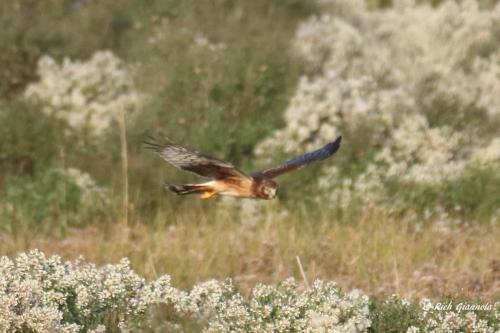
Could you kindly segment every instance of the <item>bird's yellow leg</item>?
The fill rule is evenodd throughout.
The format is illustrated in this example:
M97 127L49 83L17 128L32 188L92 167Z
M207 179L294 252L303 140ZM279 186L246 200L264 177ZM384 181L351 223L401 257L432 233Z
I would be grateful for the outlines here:
M214 191L207 191L202 194L201 198L206 200L211 198L215 196L218 193Z

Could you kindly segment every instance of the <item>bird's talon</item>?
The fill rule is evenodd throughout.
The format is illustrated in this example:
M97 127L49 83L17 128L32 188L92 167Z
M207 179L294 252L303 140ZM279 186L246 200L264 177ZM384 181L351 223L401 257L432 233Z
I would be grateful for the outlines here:
M215 191L211 191L209 192L204 192L201 197L202 199L207 200L211 198L216 195L216 192Z

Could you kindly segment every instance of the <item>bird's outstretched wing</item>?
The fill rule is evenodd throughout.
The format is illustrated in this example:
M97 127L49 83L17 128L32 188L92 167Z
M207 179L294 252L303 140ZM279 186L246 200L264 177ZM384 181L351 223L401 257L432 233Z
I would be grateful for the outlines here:
M319 149L294 158L284 162L280 165L251 174L255 177L266 178L274 178L288 172L299 169L313 162L322 160L327 158L331 156L339 149L341 141L341 135L336 140L330 143Z
M220 179L231 177L244 178L250 178L246 174L229 163L203 154L194 150L187 149L187 148L170 143L161 144L155 139L150 137L143 142L147 148L152 150L159 154L162 158L172 165L182 170L188 171L207 178Z

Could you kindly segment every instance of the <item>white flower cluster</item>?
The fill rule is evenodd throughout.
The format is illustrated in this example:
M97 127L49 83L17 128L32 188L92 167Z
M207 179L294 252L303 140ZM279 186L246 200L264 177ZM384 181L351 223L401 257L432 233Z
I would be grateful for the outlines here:
M139 104L139 96L134 87L129 70L111 51L98 51L87 61L73 61L67 58L59 65L51 56L44 56L39 59L37 69L40 81L28 85L24 93L26 98L40 103L43 112L64 121L73 129L85 129L94 134L99 134L106 129L121 110L132 110Z
M40 221L55 218L50 212L55 209L59 212L57 216L64 220L64 223L86 222L90 219L105 212L109 208L110 200L110 194L107 188L99 184L87 173L79 169L71 168L49 168L37 173L35 177L19 180L11 185L5 195L0 202L0 221L5 222L17 214L27 220ZM20 201L20 197L26 200Z
M361 332L365 332L370 325L368 297L356 291L346 294L341 293L335 284L316 281L310 290L299 292L298 287L293 279L287 279L277 287L258 285L253 289L248 299L244 298L228 283L218 288L215 296L205 303L214 314L213 318L209 323L206 332Z
M148 43L153 45L164 44L168 41L168 38L174 36L183 40L191 42L191 46L193 50L207 50L211 52L225 51L228 47L227 43L214 41L207 37L203 32L190 29L186 27L181 27L171 24L171 21L167 18L160 18L157 23L151 35L148 39Z
M207 37L203 34L199 33L195 35L194 40L194 44L198 47L202 49L207 49L211 51L215 51L224 50L228 47L227 46L226 44L222 42L218 42L214 43Z
M421 332L430 333L461 332L496 333L496 332L494 327L489 325L487 321L479 318L474 312L468 312L462 313L459 311L455 311L452 309L440 309L435 307L429 299L422 299L419 305L423 308L419 320L425 325L422 329L412 326L407 329L407 333L417 333ZM405 306L409 306L409 303L403 304Z
M113 318L122 329L132 326L137 318L145 315L149 307L162 304L170 305L180 314L193 316L206 325L205 332L260 332L264 331L285 332L292 330L303 332L317 332L319 328L326 332L348 331L353 332L364 332L370 324L368 317L368 297L356 291L343 295L333 283L316 282L310 291L300 292L292 278L277 288L262 285L256 286L248 300L240 295L230 281L223 283L212 280L195 286L188 292L175 289L170 284L169 275L148 283L130 269L128 260L124 259L117 265L108 265L98 268L81 260L64 263L59 256L47 257L39 251L33 251L27 254L21 253L13 260L6 257L0 258L0 332L11 332L25 328L40 332L79 332L85 329L92 329L96 332L102 331L103 325Z
M75 168L69 168L67 169L56 169L55 171L62 175L64 177L70 182L75 185L79 188L82 194L82 203L88 207L95 205L100 206L109 203L109 197L106 189L98 185L92 177L87 173L79 169Z
M128 260L124 259L118 265L108 265L98 268L91 264L87 264L80 260L72 262L63 262L59 256L46 257L42 252L33 251L28 254L21 253L13 261L6 257L0 258L0 332L11 332L27 329L39 332L79 332L85 329L97 328L113 315L125 327L129 319L144 313L150 304L166 303L177 298L177 290L170 287L170 281L168 277L161 278L153 283L149 284L130 269Z
M500 23L500 3L489 9L481 9L475 0L447 1L437 7L420 4L410 0L395 1L393 6L382 10L368 10L363 0L326 0L321 2L329 14L311 18L299 26L294 43L295 49L310 65L312 74L301 78L296 91L284 115L286 126L258 145L255 154L264 158L277 149L290 154L314 149L342 134L346 136L344 147L349 150L354 144L363 145L366 151L373 151L371 162L362 177L348 180L346 184L338 184L335 177L327 177L332 171L325 171L325 178L320 180L321 187L325 189L330 185L335 197L343 197L356 186L378 190L385 179L395 179L402 182L434 184L459 177L468 168L479 165L498 167L500 160L499 137L461 119L478 118L471 114L478 111L485 117L483 124L500 121L500 44L497 39ZM434 120L444 113L459 122L460 126Z
M293 279L286 280L277 286L256 285L248 297L241 296L229 280L223 283L213 280L196 285L187 293L171 286L169 276L165 275L151 282L146 281L131 270L127 259L121 260L119 264L100 267L85 262L81 259L74 261L63 261L57 256L48 257L36 250L28 253L20 253L13 261L7 257L0 257L0 332L12 332L26 330L40 332L102 332L119 329L123 331L138 329L148 324L148 315L157 305L167 305L174 313L165 318L165 325L175 328L177 324L168 321L174 318L190 318L201 324L207 332L367 332L372 322L368 297L356 290L343 294L333 282L315 281L310 289L301 290ZM486 321L478 319L473 312L438 312L423 306L420 321L425 322L428 328L425 332L441 332L460 331L490 333L493 329ZM392 297L389 302L400 302L398 298ZM407 332L419 332L414 326ZM409 306L410 302L401 302L403 306Z
M443 180L457 178L462 172L466 166L467 160L454 158L460 153L460 149L463 139L459 132L454 132L449 128L444 127L436 128L430 128L425 117L419 114L410 114L403 119L398 127L393 130L387 143L378 154L377 159L388 166L386 176L393 177L409 182L417 182L438 183Z

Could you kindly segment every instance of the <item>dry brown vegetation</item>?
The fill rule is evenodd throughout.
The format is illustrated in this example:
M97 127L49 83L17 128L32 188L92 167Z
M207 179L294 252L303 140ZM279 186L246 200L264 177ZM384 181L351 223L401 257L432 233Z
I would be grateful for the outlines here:
M105 223L84 228L70 228L65 238L31 235L29 230L20 231L15 237L1 235L0 252L8 255L37 248L48 254L58 254L68 259L83 255L86 259L101 264L116 262L123 257L130 258L133 268L148 278L155 278L163 274L170 274L176 285L186 288L211 278L222 280L230 276L244 291L259 282L275 283L291 276L302 279L296 261L296 256L300 257L308 279L320 278L335 281L345 288L359 288L370 295L388 295L396 293L412 298L468 297L472 299L493 300L499 298L500 270L496 254L500 253L500 232L498 228L485 226L464 226L453 228L425 227L418 230L410 224L374 211L368 211L352 224L341 223L325 216L315 223L285 220L272 214L262 221L247 224L234 221L231 216L195 213L160 219L151 226L135 222L128 228L119 223ZM279 202L274 208L279 210Z

